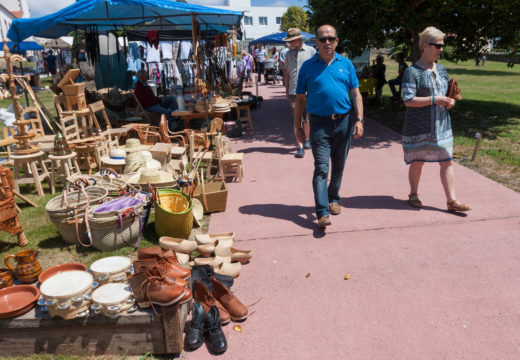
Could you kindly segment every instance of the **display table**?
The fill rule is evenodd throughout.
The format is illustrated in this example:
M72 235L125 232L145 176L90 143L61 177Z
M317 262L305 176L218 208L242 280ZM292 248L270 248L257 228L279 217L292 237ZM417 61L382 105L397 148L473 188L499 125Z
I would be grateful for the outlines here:
M183 120L185 128L186 129L192 128L191 127L190 123L192 120L206 118L207 115L209 118L218 117L222 118L226 112L205 112L183 111L173 111L171 114L172 116L179 117Z
M132 313L113 319L100 315L90 315L86 318L70 320L63 320L59 318L49 318L48 314L43 312L36 308L21 316L11 319L0 319L0 347L3 356L25 356L33 354L97 355L116 354L121 356L132 355L142 355L148 352L155 354L177 354L183 351L183 332L189 307L191 302L181 305L175 305L163 308L157 305L156 309L163 316L156 316L151 308L138 310Z

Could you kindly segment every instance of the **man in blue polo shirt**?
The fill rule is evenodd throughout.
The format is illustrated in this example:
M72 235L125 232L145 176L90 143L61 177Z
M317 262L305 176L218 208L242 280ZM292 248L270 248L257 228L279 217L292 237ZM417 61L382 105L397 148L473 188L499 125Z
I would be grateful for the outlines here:
M305 142L305 135L301 125L301 118L304 104L307 96L307 111L310 121L310 138L314 160L313 188L318 225L323 228L332 224L328 216L341 214L341 208L339 204L339 191L341 184L343 172L352 136L357 139L363 135L363 105L356 73L351 61L335 52L338 41L336 31L331 25L323 25L318 29L316 41L318 53L304 63L301 67L298 78L294 116L295 127L298 141ZM329 157L331 165L331 172L330 183L327 184L329 169ZM356 115L349 113L352 107L351 98L356 111Z

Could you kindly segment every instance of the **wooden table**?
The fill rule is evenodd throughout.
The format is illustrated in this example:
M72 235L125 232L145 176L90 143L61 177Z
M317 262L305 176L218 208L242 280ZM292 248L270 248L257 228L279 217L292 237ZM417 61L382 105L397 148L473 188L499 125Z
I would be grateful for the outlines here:
M175 111L171 112L172 117L173 116L179 117L183 120L185 128L187 129L191 128L190 122L193 120L206 118L207 115L209 118L218 117L223 117L225 113L229 112L230 111L222 112L204 112L184 111Z
M10 137L5 139L0 139L0 147L8 146L14 144L18 143L17 139L11 138Z
M174 305L166 307L156 306L156 310L163 316L156 316L151 308L138 310L115 319L92 314L85 318L69 320L63 320L59 318L50 318L47 313L42 313L39 309L35 308L23 315L12 319L0 319L2 356L16 356L46 353L55 356L59 354L91 356L98 355L116 354L118 357L130 355L142 355L148 352L155 354L180 354L183 349L183 332L187 315L192 302L181 305Z

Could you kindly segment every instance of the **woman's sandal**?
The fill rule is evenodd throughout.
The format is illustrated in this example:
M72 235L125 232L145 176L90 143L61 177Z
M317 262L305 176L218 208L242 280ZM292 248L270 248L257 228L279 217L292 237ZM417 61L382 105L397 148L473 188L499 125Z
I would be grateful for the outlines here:
M471 206L468 205L460 202L458 200L454 200L452 201L447 201L447 207L449 212L462 212L466 211L471 210Z
M411 206L417 208L422 208L422 202L419 200L418 195L417 193L413 194L409 194L409 199L408 201Z

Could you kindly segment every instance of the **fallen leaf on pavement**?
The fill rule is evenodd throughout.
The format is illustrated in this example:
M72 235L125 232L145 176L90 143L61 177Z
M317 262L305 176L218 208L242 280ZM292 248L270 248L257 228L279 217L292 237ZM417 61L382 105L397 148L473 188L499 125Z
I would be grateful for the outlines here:
M350 275L348 274L347 273L344 277L344 280L346 280L350 279Z
M233 330L237 332L242 332L242 327L239 325L234 325Z
M311 273L307 273L306 275L306 279L307 278L311 276Z

